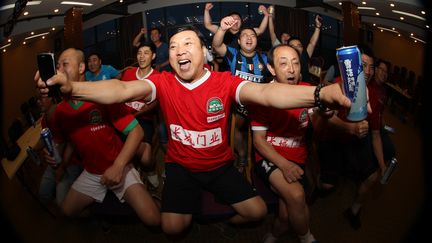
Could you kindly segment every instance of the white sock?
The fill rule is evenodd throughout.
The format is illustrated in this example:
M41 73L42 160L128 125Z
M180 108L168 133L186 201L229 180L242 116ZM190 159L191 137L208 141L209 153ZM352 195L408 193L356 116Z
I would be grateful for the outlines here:
M316 240L312 234L311 233L309 229L308 232L304 235L298 235L299 238L301 243L310 243L314 241L316 241Z
M274 237L272 233L267 233L263 238L263 243L274 243L278 240L277 239L275 236Z
M362 206L362 204L360 203L356 203L356 202L352 204L351 209L353 214L356 215L358 214Z

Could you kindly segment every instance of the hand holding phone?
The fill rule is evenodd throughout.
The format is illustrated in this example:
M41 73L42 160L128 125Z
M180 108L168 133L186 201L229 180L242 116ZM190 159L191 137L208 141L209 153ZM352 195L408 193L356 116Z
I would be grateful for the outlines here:
M37 56L37 60L39 72L41 79L46 83L47 80L56 74L56 67L53 53L39 53ZM48 96L53 98L54 103L58 103L62 98L62 94L60 90L60 86L58 85L54 85L49 87L49 91Z

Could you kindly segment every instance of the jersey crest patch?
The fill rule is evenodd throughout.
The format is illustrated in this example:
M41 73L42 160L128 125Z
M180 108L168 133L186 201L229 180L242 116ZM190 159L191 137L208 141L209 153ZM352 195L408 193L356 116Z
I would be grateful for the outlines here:
M211 97L207 102L207 112L210 113L217 113L224 110L223 104L220 98L216 97Z
M98 124L102 123L102 116L100 111L96 109L92 110L89 114L89 120L90 124Z

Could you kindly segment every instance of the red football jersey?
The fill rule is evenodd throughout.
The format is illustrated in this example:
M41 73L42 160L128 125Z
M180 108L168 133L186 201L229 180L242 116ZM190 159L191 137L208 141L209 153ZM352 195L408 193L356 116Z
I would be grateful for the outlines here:
M145 76L144 77L140 77L138 73L138 67L132 67L134 68L127 69L124 73L122 77L122 81L126 81L141 80L147 79L153 75L159 73L159 72L153 69ZM140 101L136 101L126 102L125 104L128 110L131 114L134 114L142 108L145 104L146 103L142 100L138 100ZM145 113L139 116L140 119L143 119L152 121L156 113L157 112L153 111L155 112Z
M168 150L166 156L166 162L178 163L188 169L197 172L210 171L223 165L228 161L233 159L232 151L229 146L229 139L228 122L230 118L230 109L233 102L239 102L239 93L242 86L247 82L237 77L234 77L228 72L221 73L217 72L211 72L207 70L204 76L192 84L181 81L174 74L165 72L159 75L152 76L151 79L154 84L152 97L159 100L161 109L165 119L169 138L168 143Z
M304 164L307 158L307 149L305 141L305 134L309 123L308 108L289 109L284 110L268 107L256 106L252 106L249 108L251 121L251 129L256 131L261 130L267 131L267 142L269 142L280 155L289 160L300 164ZM262 160L263 156L257 151L255 155L256 161ZM306 83L301 83L298 85L309 85Z
M104 105L88 102L80 102L76 104L64 100L59 104L53 115L53 134L56 141L62 141L69 140L75 145L75 149L83 160L84 168L89 172L95 174L103 174L106 169L111 166L122 148L123 143L116 132L116 129L124 134L128 134L138 123L136 119L126 110L124 104L108 105Z
M371 80L368 85L369 96L369 100L372 111L372 113L368 115L367 119L371 130L380 130L382 125L382 118L385 106L385 104L387 100L387 94L386 87L383 85L378 84L376 80Z

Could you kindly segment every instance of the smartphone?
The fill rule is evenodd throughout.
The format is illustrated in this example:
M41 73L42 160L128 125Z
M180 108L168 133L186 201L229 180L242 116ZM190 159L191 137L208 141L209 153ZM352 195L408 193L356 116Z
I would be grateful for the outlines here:
M53 53L39 53L37 56L37 60L39 72L41 79L45 82L50 78L56 74L56 66L55 62L54 55ZM54 85L49 87L49 91L48 96L53 98L53 101L56 103L60 102L62 98L62 96L59 85Z

